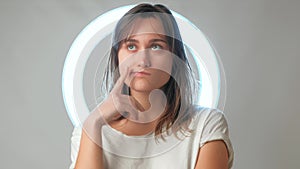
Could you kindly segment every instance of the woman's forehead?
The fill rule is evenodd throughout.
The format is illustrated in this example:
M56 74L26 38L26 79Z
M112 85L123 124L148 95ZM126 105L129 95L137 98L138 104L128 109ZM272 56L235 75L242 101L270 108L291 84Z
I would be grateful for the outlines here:
M152 42L159 42L157 41L167 43L167 40L165 35L154 33L142 33L140 34L133 34L128 37L122 41L125 42L136 42L138 43L147 41Z
M133 21L130 29L128 33L126 38L133 36L133 35L148 34L166 35L166 33L164 29L164 27L160 20L156 18L152 17L148 18L138 18L134 21Z

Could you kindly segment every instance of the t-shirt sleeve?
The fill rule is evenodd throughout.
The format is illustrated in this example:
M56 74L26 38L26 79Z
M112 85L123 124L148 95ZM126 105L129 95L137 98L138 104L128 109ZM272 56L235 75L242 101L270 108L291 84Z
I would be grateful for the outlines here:
M79 149L80 142L81 138L82 128L80 127L74 127L74 129L72 133L71 142L71 164L69 168L70 169L74 169L78 153Z
M199 146L201 147L206 143L210 141L219 140L223 140L227 147L227 150L229 154L229 168L231 168L233 161L233 150L232 145L230 140L229 135L228 125L224 114L220 111L213 109L215 110L209 111L206 115L203 126L203 128L200 140L200 144Z

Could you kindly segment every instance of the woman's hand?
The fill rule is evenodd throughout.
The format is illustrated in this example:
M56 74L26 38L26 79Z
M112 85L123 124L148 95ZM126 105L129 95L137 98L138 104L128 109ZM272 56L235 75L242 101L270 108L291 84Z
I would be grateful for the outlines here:
M148 123L153 121L159 117L164 111L166 107L167 101L165 94L161 90L157 89L152 90L149 95L150 108L147 110L144 109L142 105L140 105L138 101L132 96L122 94L123 84L124 86L125 80L129 85L133 78L128 67L120 67L121 76L117 81L114 87L106 100L102 102L102 104L98 106L97 110L101 111L104 120L108 123L114 119L118 119L121 115L131 121L139 123Z
M103 117L106 122L110 122L111 120L119 118L121 116L132 119L136 119L139 112L138 108L139 109L142 109L141 105L131 96L122 94L123 85L124 85L126 78L128 78L129 74L129 68L126 68L123 74L121 74L114 87L106 100L103 101L97 108L102 114Z
M129 71L128 67L123 72L120 77L117 81L114 87L106 100L105 100L93 110L84 122L83 127L83 128L92 141L101 146L101 127L106 124L107 124L114 119L118 118L121 116L123 116L127 118L137 118L135 117L131 117L138 115L138 110L136 109L134 105L136 105L138 105L134 98L131 96L126 95L122 94L122 90L125 80L128 77ZM133 105L132 102L135 104Z

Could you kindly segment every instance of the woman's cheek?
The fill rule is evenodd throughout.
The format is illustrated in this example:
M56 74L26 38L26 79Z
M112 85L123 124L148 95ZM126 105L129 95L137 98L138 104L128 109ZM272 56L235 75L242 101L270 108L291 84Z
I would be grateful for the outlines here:
M126 52L125 52L122 50L121 49L118 53L118 63L119 63L118 67L121 75L122 74L123 74L125 70L126 67L129 67L127 66L126 65L126 60L128 59L127 56Z
M125 51L124 53L121 49L118 53L118 56L119 64L123 64L121 63L125 60L126 56Z
M165 72L169 74L171 74L173 60L171 56L172 55L163 55L154 57L153 58L151 62L152 64L151 63L152 68L154 68Z

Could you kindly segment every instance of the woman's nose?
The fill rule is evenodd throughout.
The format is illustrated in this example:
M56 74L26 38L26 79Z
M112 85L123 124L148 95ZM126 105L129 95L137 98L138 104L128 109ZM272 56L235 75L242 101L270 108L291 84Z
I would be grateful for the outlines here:
M150 49L146 49L144 50L143 50L138 53L138 58L137 56L138 60L138 66L141 67L150 67L151 65L150 57L149 52L148 50Z

